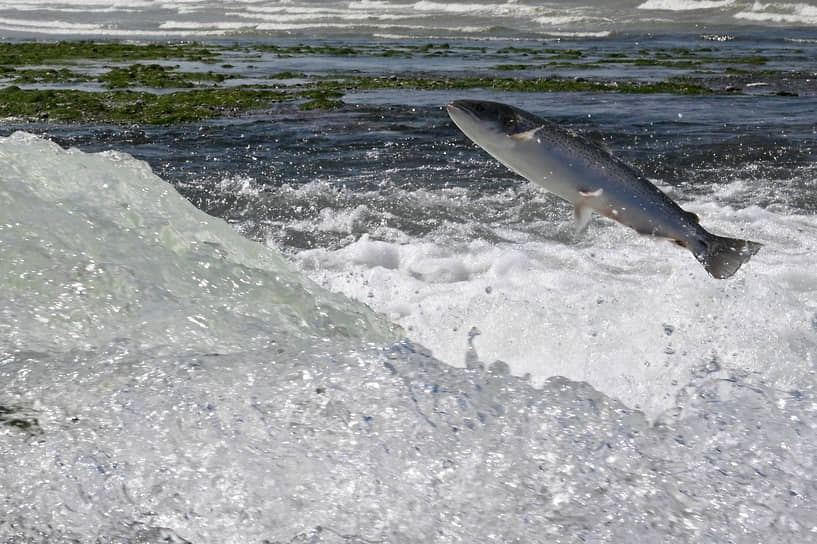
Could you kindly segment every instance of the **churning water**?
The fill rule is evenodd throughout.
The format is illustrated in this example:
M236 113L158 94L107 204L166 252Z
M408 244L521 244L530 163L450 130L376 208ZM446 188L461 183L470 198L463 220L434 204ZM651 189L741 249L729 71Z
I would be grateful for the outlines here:
M461 92L372 91L345 95L346 107L330 112L301 112L287 106L241 118L159 128L4 123L0 144L0 542L386 543L555 542L809 542L817 532L817 276L814 271L817 230L814 87L804 75L797 80L797 96L727 96L693 97L588 93L525 94L472 91L467 96L503 100L582 130L599 132L618 155L639 167L715 233L756 239L765 247L729 281L712 280L688 252L598 218L576 238L570 208L510 174L470 143L451 125L442 106ZM720 47L743 54L759 50L775 64L796 58L801 77L816 54L803 28L813 15L809 4L714 1L611 3L601 10L524 2L472 5L429 2L269 3L41 2L6 2L0 22L8 35L76 35L234 37L271 40L280 32L314 32L331 17L330 34L429 36L455 32L460 38L528 41L562 30L586 37L558 45L612 53L647 47ZM418 70L465 73L496 62L455 53L441 59L379 59L361 71ZM729 24L729 34L615 35L620 29L657 28L674 16L688 29L704 19ZM308 61L327 73L338 58L269 60L280 70ZM742 30L752 18L799 28L762 32Z
M67 150L36 136L19 132L0 141L3 176L0 258L2 269L2 420L0 531L5 541L382 542L551 541L752 541L789 542L814 532L815 411L816 281L810 269L817 226L814 215L722 205L746 190L744 182L729 182L714 196L689 203L716 229L751 234L767 245L730 283L710 279L687 254L610 225L597 225L587 240L569 241L567 219L524 220L531 208L548 215L549 202L517 185L476 197L461 187L350 194L321 182L252 194L277 201L367 199L344 212L323 206L311 230L336 236L322 248L295 253L297 269L274 250L245 239L226 223L199 212L145 164L122 153ZM385 201L392 200L438 216L415 232L356 236L358 225ZM327 292L305 276L371 303L444 360L467 368L448 367L412 340L393 343L404 333L359 303ZM252 183L222 185L230 194L252 193ZM533 372L537 388L517 374ZM468 219L445 222L445 212Z

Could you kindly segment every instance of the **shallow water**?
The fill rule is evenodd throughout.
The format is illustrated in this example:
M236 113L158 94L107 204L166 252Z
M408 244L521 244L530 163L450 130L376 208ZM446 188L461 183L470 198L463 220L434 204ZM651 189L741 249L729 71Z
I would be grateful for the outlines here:
M779 542L808 541L815 528L817 281L812 269L817 236L815 88L806 75L817 48L795 27L765 32L729 26L716 35L735 38L723 42L695 33L617 35L556 42L598 56L647 48L713 47L710 55L761 55L799 75L793 83L778 74L740 95L688 96L467 91L466 96L507 101L586 133L641 170L714 232L758 240L764 248L729 281L712 280L689 253L597 217L583 237L574 236L571 208L508 172L471 143L449 122L443 106L463 91L379 91L348 93L340 110L304 112L291 104L233 119L167 127L123 127L3 122L0 132L0 458L0 540L11 542ZM385 75L391 69L491 73L492 52L508 45L497 31L486 54L467 53L487 40L459 41L447 55L425 59L307 59L318 73L355 68ZM733 22L740 10L795 12L796 8L708 2L706 10L682 10L685 21L717 13ZM99 18L134 8L150 15L126 23L151 31L168 8L114 6ZM306 59L257 60L255 78L306 63ZM216 17L210 4L190 4L184 15L201 22ZM671 68L632 68L633 78L665 78ZM603 77L619 77L624 67L608 67ZM525 45L542 47L528 32ZM800 96L775 96L778 87ZM256 32L248 40L272 39Z

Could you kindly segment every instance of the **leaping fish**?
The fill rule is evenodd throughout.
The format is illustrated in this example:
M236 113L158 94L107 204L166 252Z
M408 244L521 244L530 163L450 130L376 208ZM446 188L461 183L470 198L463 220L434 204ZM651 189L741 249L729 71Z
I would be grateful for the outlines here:
M509 105L489 101L457 100L447 106L448 114L463 133L509 169L573 204L577 231L582 232L595 212L617 221L642 234L669 239L688 249L713 277L723 279L731 276L763 246L759 243L714 235L702 228L696 215L683 209L637 171L602 148L554 123Z

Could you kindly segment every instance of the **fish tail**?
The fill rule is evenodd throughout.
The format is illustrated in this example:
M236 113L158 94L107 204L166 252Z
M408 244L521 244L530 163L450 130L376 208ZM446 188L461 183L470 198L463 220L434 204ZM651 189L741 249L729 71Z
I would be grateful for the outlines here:
M700 250L695 252L695 256L711 276L720 279L730 278L739 268L761 249L762 244L752 241L719 236L707 233L708 236L701 241Z

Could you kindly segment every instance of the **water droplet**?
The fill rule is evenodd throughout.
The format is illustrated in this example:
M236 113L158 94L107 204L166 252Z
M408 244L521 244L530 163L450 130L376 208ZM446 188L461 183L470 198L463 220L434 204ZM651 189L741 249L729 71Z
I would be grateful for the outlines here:
M508 364L501 360L497 360L490 364L488 369L491 373L499 375L510 375L510 368Z

